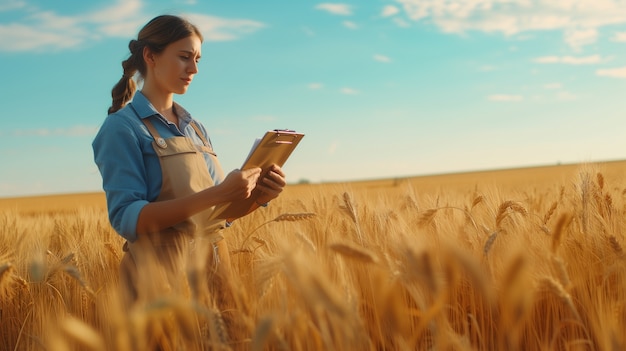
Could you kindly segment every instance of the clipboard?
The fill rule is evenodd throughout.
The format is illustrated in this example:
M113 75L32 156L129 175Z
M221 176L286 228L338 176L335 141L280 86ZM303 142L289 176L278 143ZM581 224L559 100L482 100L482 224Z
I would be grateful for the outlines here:
M266 176L273 164L282 167L304 136L304 133L299 133L293 130L281 129L274 129L276 130L267 131L262 138L256 140L248 156L240 169L244 170L257 167L261 169L260 179ZM211 216L211 219L223 219L229 221L242 217L259 207L259 205L256 201L261 194L260 190L254 189L249 198L225 204L216 206Z

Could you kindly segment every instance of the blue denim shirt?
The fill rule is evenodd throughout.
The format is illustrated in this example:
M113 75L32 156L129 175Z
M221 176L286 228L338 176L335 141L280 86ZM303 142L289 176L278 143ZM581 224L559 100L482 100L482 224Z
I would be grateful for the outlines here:
M95 161L103 178L103 188L106 194L109 219L114 229L123 237L131 242L137 240L136 227L139 213L147 203L155 201L160 193L162 181L162 172L158 157L152 146L153 139L141 119L150 118L158 133L165 139L176 136L188 136L198 145L203 145L202 141L197 135L194 128L190 124L193 117L179 105L174 103L179 119L179 127L168 121L158 112L141 92L137 90L132 101L120 110L108 116L103 123L92 144ZM216 179L216 167L208 155L204 155L208 170L217 184L224 179ZM203 125L196 121L206 139L210 140Z

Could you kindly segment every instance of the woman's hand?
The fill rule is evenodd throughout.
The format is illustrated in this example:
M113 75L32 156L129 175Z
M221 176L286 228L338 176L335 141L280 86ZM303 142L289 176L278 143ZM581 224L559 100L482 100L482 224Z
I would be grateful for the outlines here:
M258 180L257 185L256 184L258 190L261 191L261 194L257 200L257 203L261 204L266 203L274 199L279 196L286 184L285 175L280 166L274 164L270 169L266 176Z
M228 174L224 180L218 185L221 189L227 198L226 201L227 202L248 198L256 186L261 172L261 168L252 168L245 170L234 170Z

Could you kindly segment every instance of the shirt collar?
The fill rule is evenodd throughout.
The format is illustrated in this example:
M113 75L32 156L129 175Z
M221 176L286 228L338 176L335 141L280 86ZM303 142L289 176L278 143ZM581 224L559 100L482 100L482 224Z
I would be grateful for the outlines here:
M133 108L141 119L156 115L159 115L159 113L141 91L137 90L135 93L131 104ZM179 118L184 124L188 124L191 122L192 118L188 111L178 104L179 103L174 102L174 108Z

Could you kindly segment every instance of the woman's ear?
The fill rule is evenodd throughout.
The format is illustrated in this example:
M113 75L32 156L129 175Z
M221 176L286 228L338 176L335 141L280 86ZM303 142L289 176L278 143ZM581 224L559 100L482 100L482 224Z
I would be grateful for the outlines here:
M148 47L144 47L143 50L143 56L144 62L148 65L150 65L154 63L154 56L152 52Z

